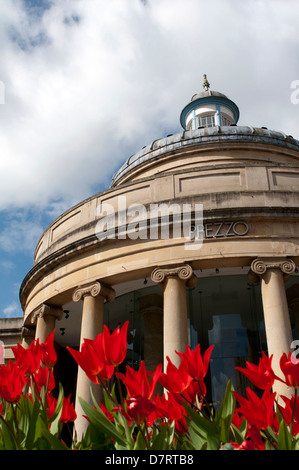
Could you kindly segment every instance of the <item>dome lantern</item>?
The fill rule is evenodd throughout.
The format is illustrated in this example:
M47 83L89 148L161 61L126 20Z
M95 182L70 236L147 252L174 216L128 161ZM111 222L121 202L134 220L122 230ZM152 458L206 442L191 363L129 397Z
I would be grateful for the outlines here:
M204 91L198 94L195 94L190 101L181 112L180 120L182 127L186 130L195 130L203 127L226 126L236 125L239 118L239 110L236 104L223 94L215 91L210 90L210 83L208 82L207 75L204 75L203 87Z

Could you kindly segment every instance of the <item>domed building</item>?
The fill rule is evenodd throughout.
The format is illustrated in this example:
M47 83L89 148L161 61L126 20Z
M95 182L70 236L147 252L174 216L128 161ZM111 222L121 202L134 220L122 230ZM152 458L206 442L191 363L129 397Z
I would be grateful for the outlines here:
M281 132L249 126L238 126L239 112L237 105L226 96L212 89L204 75L203 92L195 95L182 111L180 117L183 132L156 140L129 158L114 176L110 188L83 201L60 216L46 229L36 248L33 267L24 279L20 291L20 299L24 311L23 344L29 344L31 338L38 337L42 342L55 327L55 339L59 352L58 377L68 393L88 399L90 383L77 367L65 346L79 348L84 338L94 338L106 323L111 330L129 320L127 365L138 368L142 359L150 371L159 363L167 364L167 355L177 366L179 358L175 351L183 351L188 344L193 348L200 343L202 351L214 344L207 384L208 398L216 405L223 397L227 381L231 379L236 390L242 393L247 382L234 367L244 366L247 360L257 363L263 351L274 355L273 364L276 371L281 353L290 351L298 329L299 283L296 266L299 259L299 141ZM77 429L79 436L84 432L87 420L81 419L79 403Z

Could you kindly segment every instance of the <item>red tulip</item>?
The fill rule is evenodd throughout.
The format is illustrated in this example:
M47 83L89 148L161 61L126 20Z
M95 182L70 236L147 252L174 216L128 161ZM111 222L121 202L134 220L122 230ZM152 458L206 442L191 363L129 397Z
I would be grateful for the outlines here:
M77 417L77 415L75 411L73 403L70 402L70 396L67 398L63 397L63 406L61 415L60 420L60 422L65 423L72 421L76 421L75 420Z
M46 387L48 387L48 391L53 390L55 386L55 380L53 372L53 369L46 368L40 367L38 371L34 374L34 382L36 385L39 392L43 386L46 390Z
M189 386L193 380L192 376L185 370L185 365L180 364L179 369L174 365L168 357L167 358L168 362L167 366L166 373L161 373L159 380L160 384L165 388L172 393L177 394L182 394Z
M18 364L9 361L7 365L0 365L0 396L6 401L10 403L17 403L21 397L22 391L26 383L26 379L25 377L24 370L18 366Z
M234 414L232 418L232 424L234 424L239 430L240 428L240 427L244 419L244 416L240 416L238 412L234 411Z
M57 360L57 356L56 351L54 345L54 339L55 329L51 334L49 334L44 343L40 345L41 355L41 361L46 367L51 368L55 365Z
M284 352L280 360L280 367L285 377L285 383L289 386L295 388L299 387L299 360L293 357L292 353L286 354Z
M210 358L213 349L213 345L208 348L205 352L202 358L201 354L200 345L198 344L192 352L191 348L188 345L184 353L175 352L181 357L181 368L184 368L189 375L194 379L198 380L202 380L206 375L208 371Z
M126 375L119 373L115 374L122 380L126 387L129 397L133 397L140 396L146 399L150 399L153 395L155 388L161 373L162 367L161 363L158 365L154 374L146 371L144 361L141 361L140 367L138 371L136 371L127 365L126 371ZM151 381L147 378L152 375Z
M138 424L142 423L156 408L154 402L141 396L136 396L138 397L133 397L125 400L126 406L126 412L122 411L123 413L129 420Z
M280 396L280 398L284 400L285 404L284 408L281 403L279 406L279 409L287 425L290 426L292 423L292 433L295 437L299 432L299 403L297 398L295 403L295 398L293 394L291 398L289 398L284 396Z
M247 362L246 364L246 368L236 367L236 369L246 376L254 385L261 389L265 390L269 385L271 388L276 378L276 376L272 370L271 361L272 363L273 354L269 359L267 356L263 351L262 358L260 358L258 366Z
M247 398L242 397L242 396L235 392L233 392L236 398L240 405L240 407L234 411L240 412L245 418L250 425L254 426L258 429L266 429L274 425L274 403L276 394L270 392L270 386L265 390L261 399L247 386L246 395L247 393Z
M41 348L38 339L33 341L27 349L26 349L19 344L15 347L11 348L14 354L16 361L16 363L20 365L24 370L26 375L30 375L34 374L38 370L40 366L41 352Z
M84 341L81 348L81 352L68 347L67 348L73 357L80 367L84 370L86 374L93 382L97 383L101 383L105 382L111 378L114 371L114 367L106 364L104 355L103 346L102 335L100 334L94 340L84 339Z
M167 418L170 422L175 421L175 426L178 432L182 434L186 433L188 428L186 422L185 418L187 414L184 408L175 398L170 392L167 397L163 394L161 398L158 394L154 400L157 408L156 413L157 418Z
M127 349L127 331L129 322L128 321L124 323L122 328L117 327L111 334L107 326L104 325L102 336L103 336L103 348L106 361L107 365L117 366L123 362L126 357Z
M62 410L61 414L60 419L59 418L60 423L66 423L71 421L75 421L77 417L73 403L70 402L70 395L68 398L64 397L63 398ZM47 397L47 412L49 421L55 412L57 405L57 400L50 392Z
M240 444L238 444L234 442L232 444L233 448L239 450L251 451L254 450L265 450L265 445L264 443L260 445L256 445L253 441L246 439Z
M47 412L48 420L50 420L54 413L56 409L57 403L57 399L53 397L52 393L49 393L47 396Z

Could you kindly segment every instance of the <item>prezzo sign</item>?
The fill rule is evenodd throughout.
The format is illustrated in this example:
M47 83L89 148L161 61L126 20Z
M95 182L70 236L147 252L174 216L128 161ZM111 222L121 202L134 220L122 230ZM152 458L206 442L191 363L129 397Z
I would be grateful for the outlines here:
M194 204L193 208L190 204L171 204L163 203L146 206L136 203L127 205L126 196L117 196L116 204L112 205L102 201L97 208L96 215L98 219L95 230L97 238L101 241L108 239L124 239L129 238L133 240L140 239L148 239L152 240L163 239L185 239L185 250L197 250L201 248L204 239L213 238L240 236L245 236L248 232L248 226L246 222L242 221L232 221L204 222L202 204Z
M225 237L244 236L248 233L249 229L247 223L243 221L220 221L218 222L204 223L203 228L204 234L204 238L221 238Z

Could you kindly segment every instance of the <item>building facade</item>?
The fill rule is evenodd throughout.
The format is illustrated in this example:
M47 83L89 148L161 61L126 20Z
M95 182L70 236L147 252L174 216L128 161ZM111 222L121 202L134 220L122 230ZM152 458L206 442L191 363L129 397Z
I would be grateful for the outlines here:
M245 365L245 361L257 362L263 351L273 355L273 366L278 371L278 361L282 352L288 352L299 328L299 280L297 273L299 254L299 142L281 132L249 126L238 126L239 112L237 105L223 94L212 90L204 75L204 91L193 96L181 112L180 121L183 129L181 133L157 140L129 158L114 176L110 188L85 200L60 216L45 231L36 248L33 267L24 279L20 292L20 299L24 311L23 344L28 344L35 337L43 341L55 327L55 338L60 358L58 375L68 393L88 399L90 384L85 375L78 371L65 346L79 348L84 338L95 338L105 323L112 329L129 319L128 353L126 363L137 368L142 358L149 370L159 363L167 364L167 355L177 365L179 357L174 351L183 351L188 343L192 348L199 343L203 351L214 343L208 380L209 399L216 404L221 400L228 379L232 380L236 390L242 392L246 384L234 367ZM77 432L83 434L86 424L77 402Z

